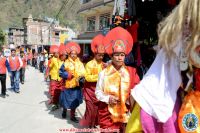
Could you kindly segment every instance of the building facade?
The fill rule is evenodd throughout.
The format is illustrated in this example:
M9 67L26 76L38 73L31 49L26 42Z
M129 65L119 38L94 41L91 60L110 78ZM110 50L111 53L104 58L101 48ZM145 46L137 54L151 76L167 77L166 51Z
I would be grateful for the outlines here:
M30 16L27 18L23 18L23 23L25 35L24 33L24 39L25 45L48 45L50 41L49 35L50 33L50 25L52 25L48 22L41 19L33 19L32 15L28 15Z
M65 40L69 39L68 38L68 29L66 28L64 28L58 25L54 25L51 27L50 36L50 42L51 44L49 45L60 45L61 43L64 44Z
M82 30L83 32L77 37L80 39L91 39L96 35L102 32L104 32L102 31L110 28L110 25L111 21L114 5L114 0L84 0L80 1L82 2L80 10L77 12L82 15L84 19L84 22Z
M43 48L49 48L50 45L59 45L62 43L64 44L66 40L70 40L70 39L75 37L75 33L69 28L62 27L59 25L59 21L54 21L54 19L44 19L46 20L40 19L35 19L30 14L28 18L23 18L24 34L24 44L28 47L36 50L37 53L43 50ZM38 52L37 50L38 48L39 50Z
M81 46L84 51L85 54L89 54L90 51L91 53L90 47L90 43L94 36L101 33L103 34L104 33L110 29L110 27L112 16L114 5L114 0L82 0L81 3L81 7L79 11L77 12L84 18L83 22L84 21L82 29L82 31L79 36L78 34L77 40L84 46Z
M8 34L8 44L12 44L16 47L19 46L24 45L24 29L23 28L11 27L10 29L9 27Z

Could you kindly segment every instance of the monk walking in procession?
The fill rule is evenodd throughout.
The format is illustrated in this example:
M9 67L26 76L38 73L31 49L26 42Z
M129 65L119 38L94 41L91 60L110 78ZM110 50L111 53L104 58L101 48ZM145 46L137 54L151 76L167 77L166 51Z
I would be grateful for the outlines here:
M99 121L100 128L105 129L110 129L110 132L117 132L117 131L121 133L125 131L125 126L128 121L129 117L130 109L129 103L130 89L134 87L138 82L139 84L139 77L136 72L136 69L132 67L127 67L124 63L125 55L127 55L132 49L133 44L133 40L129 32L124 29L120 27L119 27L112 29L106 36L104 40L105 49L108 55L109 54L110 56L112 61L104 70L100 72L97 83L95 92L96 96L96 98L100 101L98 105Z
M63 108L62 117L65 118L67 109L70 109L70 120L74 122L78 123L78 121L75 116L75 112L77 107L83 102L83 98L82 89L84 83L85 69L83 64L78 57L78 53L79 54L81 50L79 44L78 44L74 42L71 42L67 44L67 51L69 55L68 59L66 60L60 69L60 75L64 80L65 78L65 89L61 92L60 97L60 104Z
M99 34L92 40L91 47L92 51L94 54L94 59L88 62L85 67L86 71L85 77L86 81L84 87L83 92L86 104L86 109L85 114L81 120L80 123L81 126L85 126L91 128L92 128L98 125L98 101L96 98L95 93L96 83L98 78L98 74L102 71L105 65L106 64L102 61L104 56L105 50L103 43L104 36L100 34Z
M57 86L57 80L60 79L58 72L58 63L59 53L58 55L59 47L56 45L52 45L50 48L50 53L54 54L53 55L53 56L50 62L49 66L50 82L49 89L49 93L51 97L50 101L49 102L50 104L54 104L54 100L53 102L54 96L54 92Z
M63 64L66 58L66 49L65 45L61 44L59 47L58 54L59 52L59 56L58 58L54 58L52 59L50 64L50 68L54 69L55 73L52 73L55 75L52 75L53 81L53 85L52 83L50 84L54 86L53 87L51 91L51 103L53 104L51 108L51 111L53 111L59 108L59 97L62 89L63 91L64 87L64 83L63 79L59 76L59 70L60 68Z

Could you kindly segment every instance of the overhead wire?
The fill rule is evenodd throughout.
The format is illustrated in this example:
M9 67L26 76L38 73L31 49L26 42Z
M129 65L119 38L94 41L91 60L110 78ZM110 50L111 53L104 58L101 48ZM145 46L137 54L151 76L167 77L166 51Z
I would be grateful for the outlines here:
M62 12L65 9L66 5L68 4L69 0L66 0L63 2L63 4L56 15L53 21L50 24L47 29L44 30L42 30L42 32L48 31L47 30L49 30L51 28L52 24L54 24L55 20L57 20L59 18L59 16ZM70 7L69 10L73 7L74 4L75 4L76 0L73 1ZM33 35L39 35L39 34L34 34L34 33L32 33ZM41 34L41 33L40 34Z
M50 29L52 25L55 21L57 18L58 20L58 18L60 14L61 12L62 14L62 12L66 6L68 4L69 0L65 0L62 5L59 9L59 10L55 16L54 19L50 24L47 29L42 30L42 32L45 32ZM37 34L33 33L31 34L36 35L41 35L41 32L40 34L36 33Z
M52 25L55 21L57 18L58 20L58 18L60 14L66 6L69 1L70 0L65 0L63 3L63 4L56 15L55 18L51 23L47 29L43 31L49 30Z

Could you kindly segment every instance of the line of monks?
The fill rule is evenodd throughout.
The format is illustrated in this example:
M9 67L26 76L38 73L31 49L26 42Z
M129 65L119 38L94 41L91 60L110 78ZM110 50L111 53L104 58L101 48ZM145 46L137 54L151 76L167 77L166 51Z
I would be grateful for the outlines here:
M94 53L94 58L85 65L81 62L78 56L81 50L79 45L75 42L71 42L66 45L52 46L50 50L54 57L49 62L50 84L49 92L51 97L52 110L57 109L59 104L63 108L62 117L66 118L67 114L67 110L70 110L70 120L77 123L81 126L89 128L96 128L97 125L102 129L114 129L112 132L141 133L143 132L148 133L172 133L185 132L186 129L192 130L196 130L195 133L200 129L198 125L199 109L197 96L199 97L199 75L200 70L198 69L195 73L194 77L196 80L195 85L198 91L193 91L186 96L182 105L178 91L181 82L181 77L174 77L179 74L178 66L176 60L171 60L170 65L165 62L165 52L161 49L158 53L154 62L141 82L135 68L127 66L124 63L125 56L131 52L134 42L132 37L128 31L120 27L116 27L110 31L104 36L100 34L93 38L91 45L92 52ZM75 116L76 109L83 101L84 98L86 105L86 110L84 115L79 122ZM102 61L105 53L109 55L111 60L107 62ZM165 101L162 99L170 99L174 101ZM66 60L66 54L68 54L68 58Z
M121 132L125 132L125 128L130 116L131 112L131 107L129 98L130 94L130 90L139 82L139 78L136 72L136 68L125 66L124 61L125 57L132 49L133 45L133 41L132 37L129 32L124 29L120 27L112 29L106 36L100 34L93 38L91 45L91 49L94 54L94 58L85 65L79 59L78 55L81 51L80 47L77 43L73 42L69 42L68 44L58 46L52 45L49 52L53 54L53 57L49 60L48 67L50 78L49 94L51 95L50 104L52 104L52 110L57 109L59 104L63 108L62 117L66 118L67 114L67 110L70 110L70 120L74 122L78 123L83 127L94 128L98 126L103 129L116 129ZM79 122L75 116L76 109L83 101L84 98L86 105L86 109L85 114ZM105 52L110 56L111 60L107 62L102 62ZM68 56L66 59L66 53Z

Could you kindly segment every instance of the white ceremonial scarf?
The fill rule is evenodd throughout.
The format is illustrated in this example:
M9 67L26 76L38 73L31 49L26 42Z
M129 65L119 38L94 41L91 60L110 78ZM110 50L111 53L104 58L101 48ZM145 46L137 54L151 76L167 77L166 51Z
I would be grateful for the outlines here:
M157 54L156 58L144 77L139 84L135 86L135 88L131 90L131 94L134 98L136 101L145 112L157 119L158 122L166 122L172 115L172 114L175 104L177 96L177 91L182 81L181 76L178 57L179 57L181 46L182 46L181 41L179 41L177 46L173 49L176 55L172 58L168 59L164 50L162 48Z

